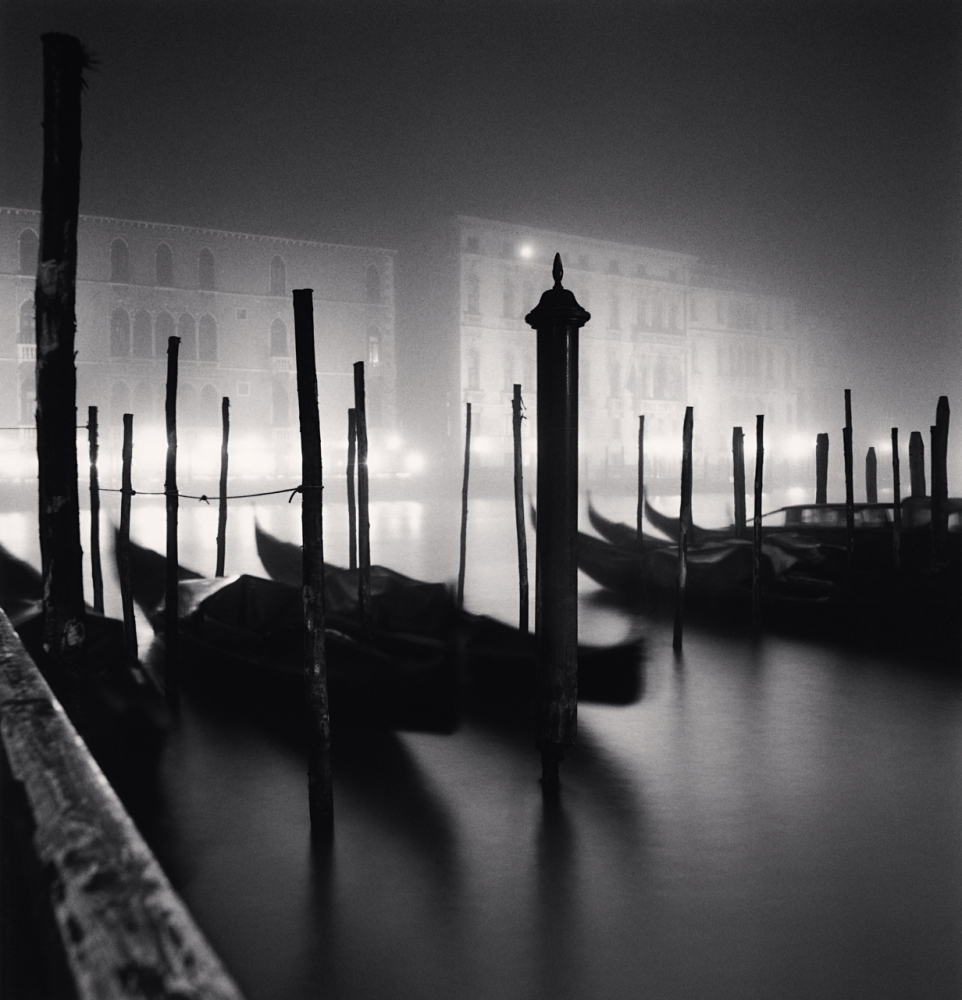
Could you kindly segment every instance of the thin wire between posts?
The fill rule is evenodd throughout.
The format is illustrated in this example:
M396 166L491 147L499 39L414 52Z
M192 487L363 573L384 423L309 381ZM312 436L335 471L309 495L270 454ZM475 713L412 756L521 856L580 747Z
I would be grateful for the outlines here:
M295 487L288 487L278 490L236 495L229 495L224 498L228 500L254 498L264 496L290 494L288 502L292 502L294 496L302 492L306 489L318 489L323 488L314 486L306 487L302 484ZM192 495L181 493L177 491L170 491L170 495L175 495L180 499L192 499L202 502L211 503L211 497L204 495ZM169 491L141 491L130 489L130 495L153 496L167 496ZM113 492L124 493L123 488L116 488L100 487L100 492ZM212 499L220 499L216 495Z

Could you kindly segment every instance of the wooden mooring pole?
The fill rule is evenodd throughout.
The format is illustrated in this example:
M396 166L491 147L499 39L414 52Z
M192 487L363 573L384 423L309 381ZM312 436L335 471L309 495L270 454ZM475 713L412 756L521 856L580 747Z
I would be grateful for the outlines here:
M176 715L179 710L179 678L178 585L179 554L178 549L178 522L179 500L177 477L177 398L179 337L172 336L168 339L165 411L167 442L165 486L166 516L166 585L165 608L165 692L167 704L172 714Z
M947 396L940 396L937 404L936 423L931 429L931 516L934 560L939 563L945 559L948 523L947 447L949 424L949 405Z
M874 504L878 502L877 482L877 459L876 452L874 447L869 447L866 454L865 465L866 497L866 502Z
M920 431L913 431L910 435L908 450L910 471L910 496L915 497L924 497L926 493L926 483L924 453L924 443Z
M104 614L103 580L100 543L100 523L99 472L98 468L99 454L98 412L97 406L88 406L88 425L90 514L91 566L94 611Z
M362 632L365 638L370 638L372 627L370 534L369 503L368 443L364 370L364 362L354 362L355 413L358 453L358 555L359 567L358 588L360 617Z
M349 529L349 569L357 569L357 508L355 486L355 473L357 434L356 423L356 408L348 408L348 441L347 464L347 494Z
M851 400L851 389L844 389L845 405L845 426L843 430L843 443L845 474L846 545L848 565L851 566L854 552L854 488L853 443Z
M77 695L85 682L84 659L86 625L79 516L75 353L77 241L81 139L80 127L82 72L88 61L79 40L66 34L43 34L43 168L38 265L35 295L36 343L36 406L39 501L39 528L43 583L43 645L48 654L63 668L65 685L63 692L69 710L78 711Z
M693 407L687 406L685 414L683 428L683 444L681 474L681 485L676 596L673 635L673 648L676 653L681 651L683 644L683 627L684 605L687 575L687 564L689 536L692 519L691 509L692 473Z
M219 494L216 565L215 576L220 577L225 576L226 538L227 508L228 454L228 447L230 423L229 412L229 398L225 396L222 400L222 437Z
M752 578L752 614L753 630L757 634L761 627L761 558L762 524L763 473L764 461L764 415L756 415L756 450L754 480L754 506Z
M894 426L891 430L892 452L893 489L893 560L896 571L900 570L901 518L901 499L900 464L898 434L898 428Z
M638 493L636 515L636 528L637 542L640 549L644 547L644 536L643 527L645 494L644 489L644 437L645 415L639 415L638 438Z
M459 556L459 566L457 590L457 604L459 608L463 607L464 584L466 559L466 543L468 504L472 407L469 401L466 406L465 440L463 474L461 514Z
M538 680L536 742L542 758L542 784L548 794L558 790L559 766L566 748L574 743L577 725L577 560L576 555L578 496L578 352L579 330L591 317L577 302L572 292L562 287L563 270L560 255L556 253L552 272L555 285L541 296L539 304L524 318L537 332L538 443L536 565L536 628L538 635Z
M117 544L117 559L123 621L125 655L129 663L137 663L138 651L130 568L130 527L131 499L133 494L132 477L133 415L128 413L123 415L123 431L120 523Z
M305 618L304 650L308 713L308 790L312 839L318 842L328 842L333 836L333 799L330 742L330 722L326 662L325 630L322 491L322 462L315 353L312 289L293 290L296 371L302 463L303 602Z
M818 433L816 439L816 488L815 503L821 505L827 504L827 487L829 452L829 433Z
M522 423L522 409L521 384L513 384L512 419L514 454L514 492L519 574L519 630L526 634L529 629L529 594L527 549L523 486Z
M741 539L745 537L746 531L746 492L744 450L744 435L742 426L733 427L732 442L735 537Z

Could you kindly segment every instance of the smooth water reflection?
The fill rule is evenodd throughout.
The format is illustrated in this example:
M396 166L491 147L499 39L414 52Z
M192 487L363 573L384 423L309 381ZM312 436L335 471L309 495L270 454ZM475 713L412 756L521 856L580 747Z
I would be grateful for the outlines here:
M667 623L644 623L593 602L585 580L581 635L612 640L641 628L649 638L644 700L628 709L581 706L579 744L564 763L561 803L543 803L530 733L470 724L450 738L402 734L340 738L335 745L336 840L330 856L314 856L309 847L304 757L296 736L187 702L182 727L170 738L159 780L162 809L144 808L138 819L172 879L249 998L426 998L815 997L957 998L962 990L962 704L958 682L874 657L776 637L720 636L687 628L683 657L674 657ZM457 571L457 505L398 503L372 507L372 558L426 579L452 579ZM510 504L489 500L471 505L466 598L469 607L517 619L515 526ZM298 505L275 503L231 509L227 569L259 571L253 541L254 518L283 538L299 537ZM183 510L182 559L200 570L213 565L216 510ZM326 504L327 558L347 562L346 519L343 505ZM163 545L163 507L136 507L132 535L146 544ZM29 543L10 540L15 514L0 518L4 543L29 558ZM628 498L605 506L609 516L631 517ZM108 610L120 611L115 589L108 589Z

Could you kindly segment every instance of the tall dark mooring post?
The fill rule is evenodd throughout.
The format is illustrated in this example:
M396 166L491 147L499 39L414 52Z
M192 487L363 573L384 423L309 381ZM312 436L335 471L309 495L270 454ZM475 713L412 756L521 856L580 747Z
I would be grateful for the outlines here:
M79 40L63 34L46 34L42 37L44 90L43 142L44 146L38 269L35 296L36 335L37 443L39 473L39 524L43 579L43 645L51 656L63 665L70 687L82 685L85 630L76 443L76 370L75 363L77 236L81 142L80 123L82 71L87 61Z
M742 426L735 426L733 430L732 441L735 537L740 539L745 537L747 524L746 517L746 490L744 452L744 435Z
M845 405L845 426L843 430L843 443L845 482L846 538L847 559L850 568L852 564L854 549L854 477L853 454L853 436L851 398L851 389L844 389Z
M822 505L827 503L827 486L829 451L829 435L825 433L818 433L816 439L816 489L815 504Z
M565 748L574 742L577 722L577 570L576 550L578 497L578 358L579 330L591 317L577 302L572 292L562 287L563 269L559 253L555 255L553 270L554 286L543 294L538 305L526 316L526 322L537 331L538 453L537 484L536 589L539 676L536 743L541 752L544 788L556 789L559 779L558 768Z

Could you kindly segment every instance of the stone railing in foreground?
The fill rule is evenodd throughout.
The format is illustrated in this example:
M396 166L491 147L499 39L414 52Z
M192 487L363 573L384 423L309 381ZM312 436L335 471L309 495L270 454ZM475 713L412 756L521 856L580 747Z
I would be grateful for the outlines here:
M156 998L242 1000L240 993L167 880L160 867L4 615L0 611L0 778L2 785L0 844L0 995L25 998Z

